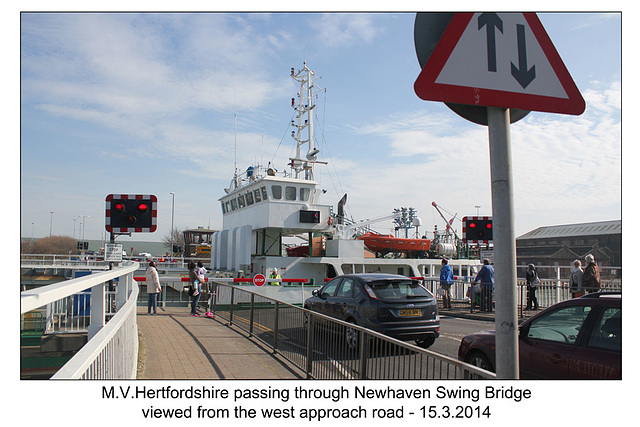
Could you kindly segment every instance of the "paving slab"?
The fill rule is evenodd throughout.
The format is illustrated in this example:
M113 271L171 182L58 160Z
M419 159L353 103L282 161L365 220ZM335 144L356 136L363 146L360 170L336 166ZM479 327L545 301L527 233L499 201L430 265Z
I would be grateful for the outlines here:
M146 307L138 307L138 327L140 338L140 350L138 379L302 379L305 375L261 343L228 326L221 320L189 316L189 307L172 307L158 308L158 314L150 316L146 314Z

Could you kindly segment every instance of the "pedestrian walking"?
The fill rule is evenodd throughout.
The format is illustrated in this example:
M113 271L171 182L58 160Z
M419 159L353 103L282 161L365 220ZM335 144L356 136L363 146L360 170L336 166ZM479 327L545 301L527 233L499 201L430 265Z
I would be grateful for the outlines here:
M538 310L538 302L536 292L540 283L540 280L535 269L535 264L529 264L526 276L527 298L526 310Z
M601 284L600 273L599 268L592 254L588 254L585 258L587 264L584 270L583 275L583 286L586 292L597 292L601 289Z
M480 309L482 311L486 311L491 312L493 303L494 275L494 268L486 258L483 262L483 266L475 278L474 283L480 283L481 290Z
M198 317L200 316L197 311L197 307L201 296L201 283L196 271L196 265L192 260L188 265L189 272L190 288L189 292L192 299L191 302L191 310L190 315Z
M574 268L571 272L569 281L570 291L573 299L583 295L583 272L582 265L580 260L575 260L573 263Z
M448 264L448 260L444 257L441 262L440 281L440 285L443 290L443 308L451 308L451 296L450 289L454 281L453 272L451 268Z
M148 264L148 266L145 272L146 278L146 284L148 296L148 315L157 315L157 304L158 296L161 291L161 287L155 261L151 260Z

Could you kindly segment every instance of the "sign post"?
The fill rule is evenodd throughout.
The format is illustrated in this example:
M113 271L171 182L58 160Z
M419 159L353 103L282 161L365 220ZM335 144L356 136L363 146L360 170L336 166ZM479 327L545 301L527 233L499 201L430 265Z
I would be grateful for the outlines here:
M495 278L496 374L499 379L517 379L519 375L519 355L517 329L516 291L517 287L512 167L510 138L511 108L520 109L519 118L524 117L528 110L577 115L583 114L585 102L535 13L457 13L452 16L443 13L431 18L418 15L415 30L418 58L423 68L414 85L415 92L422 99L462 105L463 117L473 122L488 125L491 177ZM473 112L469 111L470 106L486 108L486 123ZM418 25L418 21L431 24L436 28L430 29ZM434 37L438 37L437 44L431 49ZM427 41L420 39L419 34L426 34Z
M504 108L488 107L488 116L493 220L493 229L495 273L496 282L494 293L496 302L495 313L496 339L496 373L498 378L505 379L519 379L518 335L516 287L517 280L516 271L516 258L512 172L509 120L509 110Z

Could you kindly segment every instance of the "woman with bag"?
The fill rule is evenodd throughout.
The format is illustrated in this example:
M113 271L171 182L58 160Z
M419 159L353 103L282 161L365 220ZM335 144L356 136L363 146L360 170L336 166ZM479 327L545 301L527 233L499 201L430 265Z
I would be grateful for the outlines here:
M146 282L148 298L148 315L157 315L157 302L158 296L161 291L160 283L155 261L150 260L148 266L145 272L146 278Z
M526 274L527 296L527 303L526 310L538 310L538 303L536 293L537 288L540 283L540 279L539 279L534 265L531 264L528 266L528 270Z
M201 285L196 270L196 264L193 262L189 262L188 267L189 271L189 275L190 285L189 293L192 299L191 302L191 310L190 315L193 316L198 317L200 316L197 311L197 307L201 296Z

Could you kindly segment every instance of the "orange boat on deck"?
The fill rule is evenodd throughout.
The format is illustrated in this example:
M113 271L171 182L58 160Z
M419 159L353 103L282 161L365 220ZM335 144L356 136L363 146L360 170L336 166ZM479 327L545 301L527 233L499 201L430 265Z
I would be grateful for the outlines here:
M391 235L383 235L369 232L357 238L364 241L365 246L372 251L381 253L398 252L411 252L428 251L430 248L431 241L428 239L397 238Z

